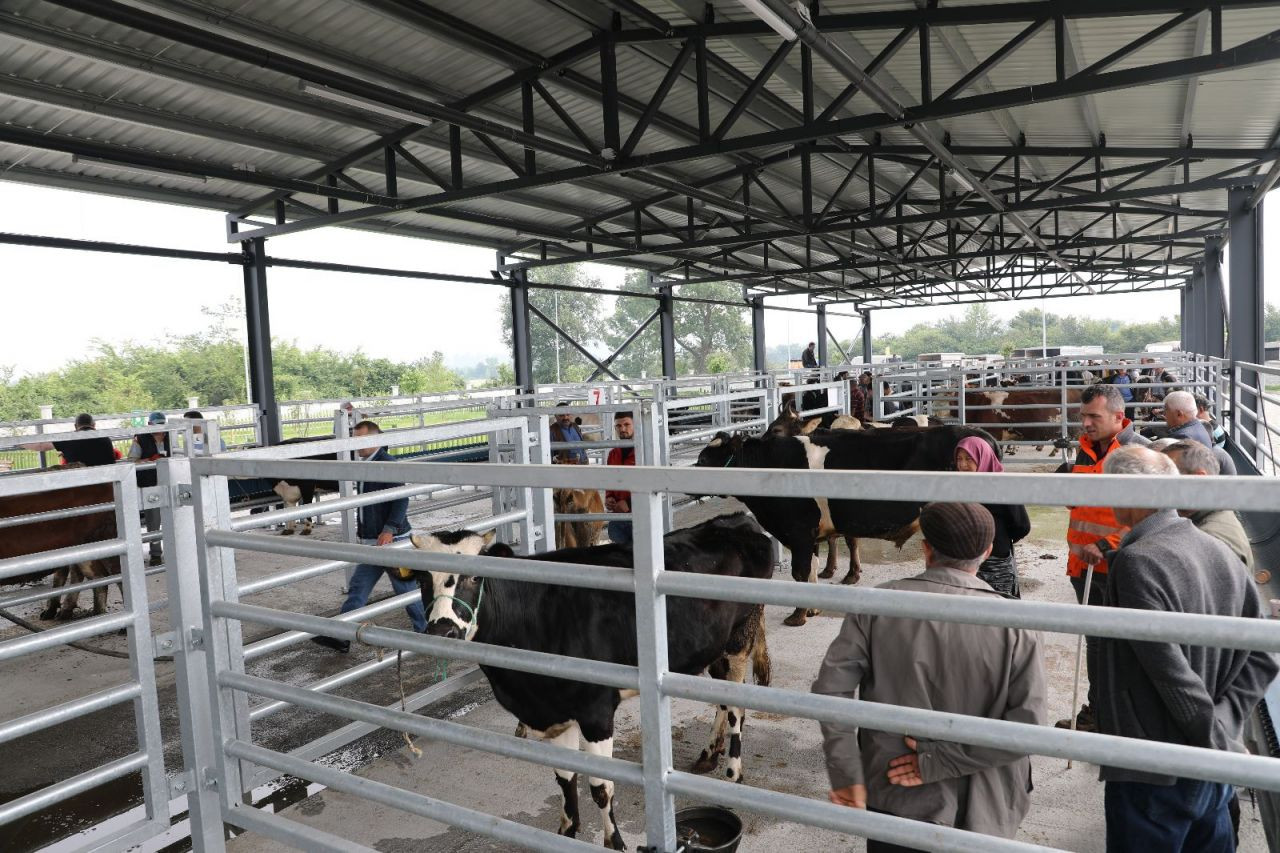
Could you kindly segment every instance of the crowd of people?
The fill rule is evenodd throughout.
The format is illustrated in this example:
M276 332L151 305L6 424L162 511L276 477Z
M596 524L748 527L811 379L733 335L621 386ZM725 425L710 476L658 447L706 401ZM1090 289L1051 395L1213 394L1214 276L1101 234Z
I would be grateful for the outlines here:
M853 613L845 619L813 685L815 693L1040 725L1047 721L1043 651L1035 631L900 617L886 618ZM1067 573L1079 601L1095 607L1262 618L1263 604L1254 582L1249 541L1235 512L1078 506L1070 508ZM1243 751L1243 727L1279 669L1273 654L1168 643L1087 637L1088 702L1058 727L1227 751ZM1030 808L1030 758L1020 752L904 737L852 726L822 723L832 803L1012 838ZM1186 853L1227 853L1236 849L1239 814L1234 786L1156 772L1101 766L1108 852L1186 851ZM978 597L1017 597L1017 566L996 559L1030 530L1024 507L929 503L919 517L924 543L924 573L884 584L884 588ZM1170 423L1178 434L1154 446L1133 431L1124 398L1114 383L1086 388L1081 407L1080 448L1071 470L1078 475L1216 476L1221 471L1211 432L1175 427L1195 420L1195 399L1176 397L1165 407L1192 419ZM956 449L956 470L994 473L1002 469L986 442L962 443ZM877 853L907 849L870 840L868 850Z

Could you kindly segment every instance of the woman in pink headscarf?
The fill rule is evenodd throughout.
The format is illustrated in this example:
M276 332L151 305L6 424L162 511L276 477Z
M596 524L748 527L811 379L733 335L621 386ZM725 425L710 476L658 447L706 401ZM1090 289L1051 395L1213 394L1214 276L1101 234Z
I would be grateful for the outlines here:
M977 575L994 589L1009 598L1020 598L1020 592L1013 544L1026 536L1030 530L1030 521L1024 505L984 504L996 522L991 555L979 567ZM955 467L957 471L993 473L1003 472L1004 468L993 446L978 436L969 436L958 442L955 451Z

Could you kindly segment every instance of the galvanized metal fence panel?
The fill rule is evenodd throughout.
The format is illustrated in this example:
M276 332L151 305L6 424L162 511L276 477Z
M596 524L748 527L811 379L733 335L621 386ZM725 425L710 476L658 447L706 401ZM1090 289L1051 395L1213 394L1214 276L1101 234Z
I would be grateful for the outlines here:
M587 770L583 755L518 753L501 736L481 747L498 754L548 762L623 781L639 781L645 789L647 836L657 849L674 850L674 793L745 807L782 818L913 846L944 850L1044 850L1038 847L703 779L675 771L671 764L669 699L683 697L934 736L961 743L1010 746L1026 751L1249 784L1280 791L1280 761L1256 757L1046 728L691 678L666 672L665 595L682 595L1079 633L1280 651L1280 623L1188 614L1154 614L1031 602L952 602L941 596L891 590L839 589L774 580L752 581L663 571L661 492L680 491L883 500L968 500L1061 505L1079 503L1200 509L1280 504L1280 482L1257 478L1177 479L1096 475L1087 481L1065 475L772 471L530 465L504 466L405 463L397 467L397 477L407 482L459 482L523 488L628 488L633 494L636 571L627 579L600 568L410 552L394 555L352 545L351 559L363 550L365 562L497 577L540 577L547 582L635 589L640 657L636 667L623 667L369 627L361 633L372 644L640 690L644 731L641 773L614 765ZM227 741L228 755L302 776L502 840L512 839L504 821L477 822L477 812L305 764L234 737ZM249 680L235 669L218 671L220 688L233 687L399 729L412 725L424 733L435 725L318 692ZM193 462L198 478L256 474L349 477L352 464L223 458ZM210 616L227 621L245 619L284 628L355 638L354 624L222 601L213 605ZM536 849L577 849L577 844L524 827L519 845ZM207 531L208 543L248 547L245 533ZM451 731L454 742L473 736Z
M137 747L129 754L0 805L0 825L8 824L114 780L134 774L141 775L143 796L142 815L94 837L92 845L127 849L169 829L169 788L165 767L154 666L154 652L139 514L141 510L134 466L116 465L0 477L0 497L14 497L74 487L111 485L113 499L106 509L114 515L116 539L64 548L42 554L0 560L0 579L27 571L64 566L83 560L118 558L122 573L109 581L122 584L124 611L91 618L0 643L0 661L14 660L70 643L124 630L129 658L129 680L123 684L0 724L0 742L8 742L125 702L132 704Z

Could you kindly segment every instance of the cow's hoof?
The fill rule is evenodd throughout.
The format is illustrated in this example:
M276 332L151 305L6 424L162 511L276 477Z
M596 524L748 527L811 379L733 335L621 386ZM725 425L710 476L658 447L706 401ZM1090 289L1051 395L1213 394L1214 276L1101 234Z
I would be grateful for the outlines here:
M823 579L829 579L833 577L835 573L835 570L831 568L827 568L818 574L818 578Z
M308 527L301 531L301 535L310 535L314 532L312 528Z
M523 722L519 722L514 732L515 737L524 739L528 737L528 728Z
M709 773L717 768L720 760L720 753L712 753L707 750L703 750L699 757L693 764L691 769L694 774L704 774Z
M57 611L55 618L59 621L69 621L73 619L74 615L74 609L61 609Z
M796 627L803 626L806 622L806 611L802 609L796 609L791 615L784 619L783 624L790 627Z
M58 612L57 607L50 607L41 611L39 615L39 618L46 621L53 620L56 616Z
M821 611L817 609L811 609L806 612L807 617L814 617L820 615Z
M280 535L292 535L295 533L294 529L289 528L285 528L281 530Z
M626 846L620 834L615 830L611 838L606 838L604 846L608 849L619 851L627 851Z
M861 573L860 572L849 571L840 583L843 585L850 585L857 584L860 580Z
M569 838L575 838L580 827L579 823L575 821L571 822L562 818L561 826L557 831L558 835Z

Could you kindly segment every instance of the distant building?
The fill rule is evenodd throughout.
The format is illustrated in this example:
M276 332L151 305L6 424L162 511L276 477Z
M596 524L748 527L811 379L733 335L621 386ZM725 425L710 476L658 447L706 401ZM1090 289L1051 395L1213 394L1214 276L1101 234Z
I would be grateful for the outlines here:
M1163 352L1181 352L1181 341L1166 341L1164 342L1157 342L1149 344L1145 347L1144 351L1148 353Z
M1081 356L1099 356L1104 354L1102 346L1088 345L1090 346L1062 346L1042 348L1038 347L1016 349L1010 354L1010 359L1027 359Z
M943 353L922 353L917 355L916 360L917 364L934 366L951 365L958 365L962 363L966 357L964 353L958 353L947 352Z

